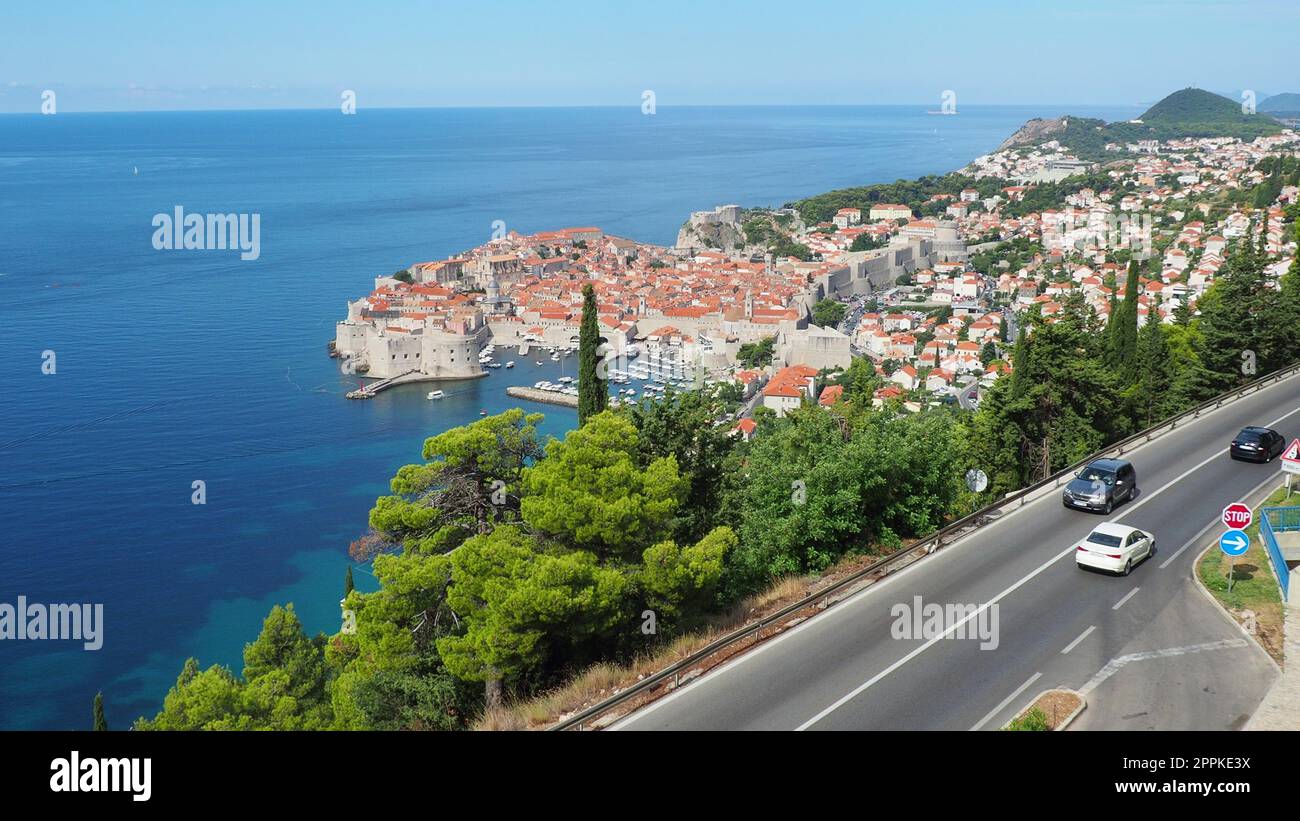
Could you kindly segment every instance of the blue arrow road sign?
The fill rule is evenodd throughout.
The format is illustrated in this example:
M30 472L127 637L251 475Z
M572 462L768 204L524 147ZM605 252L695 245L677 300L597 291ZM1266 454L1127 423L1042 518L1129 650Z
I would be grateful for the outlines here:
M1228 531L1221 535L1219 542L1220 547L1224 553L1230 556L1239 556L1245 553L1251 544L1248 536L1243 530L1228 530Z

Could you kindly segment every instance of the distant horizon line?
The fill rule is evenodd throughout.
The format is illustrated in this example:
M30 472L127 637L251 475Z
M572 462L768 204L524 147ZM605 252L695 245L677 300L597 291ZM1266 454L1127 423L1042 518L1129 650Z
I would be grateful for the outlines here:
M286 112L339 112L339 107L288 106L283 107L211 108L169 108L60 110L57 114L164 114L187 113L263 113ZM742 104L712 103L657 105L655 109L693 109L816 108L935 108L935 102L917 103L754 103ZM623 104L501 105L358 106L358 110L386 111L465 110L508 110L641 109L640 103ZM1039 108L1051 105L1059 106L1133 108L1150 107L1151 102L1130 103L964 103L959 108ZM59 116L42 114L38 103L36 111L0 111L0 116Z

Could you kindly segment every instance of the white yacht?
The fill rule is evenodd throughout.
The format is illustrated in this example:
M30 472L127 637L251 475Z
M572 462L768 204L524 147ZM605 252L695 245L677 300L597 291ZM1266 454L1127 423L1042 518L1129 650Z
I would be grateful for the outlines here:
M445 392L441 390L436 390L428 393L426 398L429 400L435 400L444 398Z

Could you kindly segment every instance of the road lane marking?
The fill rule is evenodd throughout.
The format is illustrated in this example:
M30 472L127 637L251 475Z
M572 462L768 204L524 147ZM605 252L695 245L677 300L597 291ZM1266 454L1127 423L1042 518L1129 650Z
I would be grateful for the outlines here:
M1216 459L1220 458L1231 449L1225 447L1204 460L1160 488L1149 496L1143 494L1136 503L1126 509L1121 513L1106 521L1112 523L1127 516L1142 506L1145 502L1154 497ZM1266 425L1271 428L1293 415L1300 412L1300 406Z
M1159 565L1159 569L1164 569L1177 559L1181 554L1194 544L1201 542L1204 538L1206 533L1217 526L1221 526L1221 520L1215 519L1181 547L1172 555ZM1275 471L1244 495L1242 499L1251 499L1263 488L1268 484L1276 482L1280 476L1280 471Z
M930 647L978 616L985 610L1011 593L1065 556L1073 554L1076 548L1073 546L1050 558L1036 569L1010 586L977 609L909 653L798 727L795 731L803 731L870 687Z
M1115 604L1112 608L1113 611L1119 609L1140 590L1140 587L1135 587Z
M1135 653L1118 657L1111 660L1081 688L1080 693L1085 694L1090 692L1127 665L1133 662L1161 658L1167 658L1222 649L1230 649L1248 646L1249 642L1241 638L1221 640L1216 642Z
M837 615L853 612L850 606L832 607L817 618L809 619L708 672L696 684L705 686L722 678L724 674L807 629L824 627L835 619ZM986 525L956 539L944 550L938 551L936 555L950 555L953 549L973 536L988 535L1013 518L1014 514L1021 512L1037 503L1058 498L1048 493L1026 502L1021 506L1007 511ZM630 726L660 708L699 689L695 688L680 688L627 715L608 728L613 731ZM845 606L867 601L871 593L879 591L912 571L930 566L925 562L917 561L891 573L841 602ZM1137 502L1127 506L1110 521L1114 521L1127 515L1147 501L1182 480L1188 475L1226 452L1226 447L1190 471L1186 472L1150 494L1143 493ZM1049 560L991 601L990 605L1013 591L1063 557L1076 552L1073 546ZM866 689L928 647L933 641L911 653L857 690L855 694ZM1266 391L1288 384L1289 378L1275 383L1242 399L1256 398ZM844 702L845 698L795 730L803 730ZM1151 444L1162 443L1163 435L1140 445L1129 453L1139 451ZM1267 426L1271 427L1300 411L1297 407ZM1186 431L1185 427L1171 430L1165 435Z
M960 627L1035 577L1062 558L1077 552L1074 545L1051 558L984 604L974 612L898 660L799 726L796 731L805 730L910 661ZM1215 452L1194 466L1149 494L1144 493L1138 501L1107 521L1113 523L1131 514L1144 504L1180 483L1184 479L1225 454L1229 449L1225 447ZM1267 424L1271 428L1300 411L1298 407L1292 411ZM917 562L912 565L917 566L923 563Z
M1000 712L1014 699L1041 677L1041 673L1037 672L1025 682L975 725L969 731L977 731L996 716Z
M1095 631L1095 626L1089 626L1085 631L1061 651L1061 654L1067 654L1088 637L1091 633Z

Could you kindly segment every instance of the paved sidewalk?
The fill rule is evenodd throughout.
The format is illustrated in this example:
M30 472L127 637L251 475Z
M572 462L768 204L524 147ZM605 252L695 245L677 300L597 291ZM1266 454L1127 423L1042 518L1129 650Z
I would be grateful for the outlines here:
M1295 587L1300 580L1300 568L1291 572L1291 589L1294 594L1284 608L1283 671L1265 697L1246 726L1245 730L1300 730L1300 591Z

